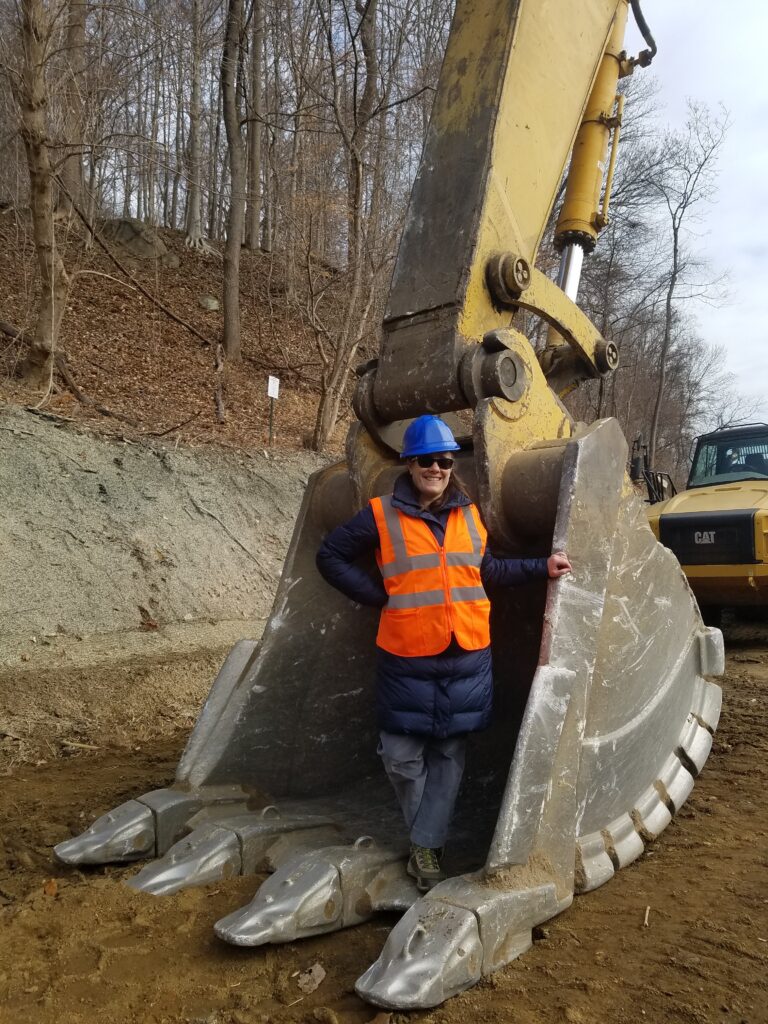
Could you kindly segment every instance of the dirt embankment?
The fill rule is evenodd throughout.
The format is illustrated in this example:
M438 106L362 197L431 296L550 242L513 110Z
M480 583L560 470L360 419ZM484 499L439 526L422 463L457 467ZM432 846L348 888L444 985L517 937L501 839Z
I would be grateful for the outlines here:
M355 979L378 954L395 917L380 917L352 931L280 946L248 950L223 945L213 936L212 923L251 898L260 879L239 878L163 898L134 893L121 883L136 868L102 868L83 873L53 865L50 846L84 827L93 815L172 779L179 743L143 744L135 750L76 754L72 759L13 769L0 786L0 1014L2 1024L338 1024L407 1024L466 1024L485 1021L512 1024L762 1024L768 1021L768 805L764 797L768 786L768 636L749 642L731 645L724 685L724 710L712 754L688 804L645 855L596 892L577 898L572 907L541 930L532 950L473 989L431 1012L377 1016L352 993ZM328 973L315 992L304 996L298 985L298 974L317 963Z
M227 650L241 637L258 637L266 620L308 475L323 463L311 453L226 453L213 448L197 451L171 445L99 437L66 424L6 405L0 415L0 761L41 760L59 752L165 734L191 723Z

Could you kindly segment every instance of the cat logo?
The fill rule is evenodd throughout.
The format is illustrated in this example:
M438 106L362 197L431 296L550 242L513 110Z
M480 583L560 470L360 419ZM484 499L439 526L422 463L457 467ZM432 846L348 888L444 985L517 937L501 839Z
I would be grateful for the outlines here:
M710 531L696 531L694 535L694 540L696 544L715 544L715 530Z

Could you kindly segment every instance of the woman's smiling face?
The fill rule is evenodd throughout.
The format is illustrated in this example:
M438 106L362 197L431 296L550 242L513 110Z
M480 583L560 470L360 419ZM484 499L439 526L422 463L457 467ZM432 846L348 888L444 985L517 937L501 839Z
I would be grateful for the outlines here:
M452 458L449 452L439 452L425 456L420 456L409 459L407 467L415 489L419 496L422 507L426 507L437 499L441 497L448 485L452 468L440 468L436 460L450 460L452 466ZM429 461L427 467L419 464L425 462Z

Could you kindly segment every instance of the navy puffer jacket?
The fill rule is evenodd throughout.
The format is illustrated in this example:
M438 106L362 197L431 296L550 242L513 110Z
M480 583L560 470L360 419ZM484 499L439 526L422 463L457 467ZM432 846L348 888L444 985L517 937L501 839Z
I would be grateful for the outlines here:
M454 639L441 654L419 657L401 657L378 648L376 679L376 704L379 729L389 732L430 736L441 738L482 730L489 725L492 708L492 668L490 647L474 651L463 650ZM379 547L379 537L372 509L367 506L346 523L332 531L322 544L317 556L317 567L326 580L352 600L364 605L383 607L388 598L381 578L374 579L356 560ZM393 505L405 514L423 519L442 546L450 509L471 503L469 498L454 489L444 506L436 512L422 509L408 473L397 479L393 493ZM487 549L481 565L481 578L486 591L547 576L546 558L510 559L496 558Z

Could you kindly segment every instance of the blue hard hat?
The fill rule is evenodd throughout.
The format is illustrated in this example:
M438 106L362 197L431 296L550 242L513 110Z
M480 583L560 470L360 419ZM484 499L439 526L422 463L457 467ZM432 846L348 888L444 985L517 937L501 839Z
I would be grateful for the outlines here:
M455 451L461 449L451 430L445 422L436 415L426 414L414 420L405 430L401 458L405 458L445 451Z

